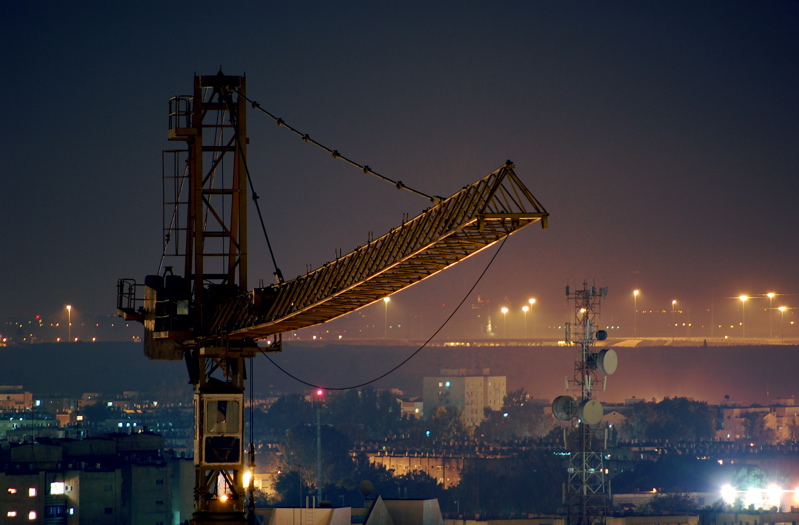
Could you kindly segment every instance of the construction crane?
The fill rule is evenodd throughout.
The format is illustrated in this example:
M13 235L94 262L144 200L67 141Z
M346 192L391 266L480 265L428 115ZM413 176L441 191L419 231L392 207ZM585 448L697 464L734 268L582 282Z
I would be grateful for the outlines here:
M262 351L281 351L282 333L323 323L363 307L410 286L486 248L535 221L546 228L548 213L518 178L510 161L447 199L431 198L431 206L418 216L352 252L291 281L284 281L277 267L275 285L250 289L247 282L247 214L249 170L247 166L247 106L261 107L246 97L246 77L224 75L221 71L216 75L194 77L194 94L170 99L168 140L185 143L186 148L164 151L164 256L183 263L182 275L162 262L157 274L148 275L142 284L133 279L120 279L117 288L118 315L144 324L144 353L153 360L185 360L194 390L195 421L194 442L195 482L193 523L241 524L254 515L252 471L254 464L253 444L245 453L245 399L246 361Z

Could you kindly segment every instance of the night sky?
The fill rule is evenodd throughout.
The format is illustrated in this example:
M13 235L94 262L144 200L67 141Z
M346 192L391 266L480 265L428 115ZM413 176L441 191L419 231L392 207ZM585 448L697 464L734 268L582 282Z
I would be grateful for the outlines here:
M176 146L166 140L168 98L191 92L194 74L246 74L249 97L316 140L389 177L428 193L448 196L512 159L517 173L551 215L548 231L533 224L510 238L474 293L498 305L509 304L514 312L532 296L542 320L568 321L563 286L588 280L610 288L602 317L630 326L635 288L640 309L670 310L672 299L696 316L712 306L725 323L741 316L739 294L750 294L752 312L769 307L765 292L779 293L773 304L799 308L797 175L799 163L799 5L795 2L238 2L28 2L12 0L0 3L0 40L5 82L0 156L2 163L0 318L65 315L64 305L73 304L73 315L114 314L116 279L157 272L161 247L161 150ZM249 112L249 162L279 266L287 279L334 258L337 248L347 252L400 224L403 213L419 214L429 203L331 158L255 112ZM395 297L391 313L436 308L447 312L463 297L495 251L491 250ZM251 220L250 282L270 281L273 269L253 213Z

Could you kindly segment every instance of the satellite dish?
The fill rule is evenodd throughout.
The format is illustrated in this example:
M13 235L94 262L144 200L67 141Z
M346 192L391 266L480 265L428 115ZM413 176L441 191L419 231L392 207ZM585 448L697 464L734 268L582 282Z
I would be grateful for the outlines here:
M598 330L596 333L596 339L602 341L606 340L608 335L606 330Z
M597 367L599 371L605 374L612 374L617 370L618 358L614 349L602 349L597 355Z
M574 399L570 396L563 395L556 397L552 404L552 410L553 414L557 419L565 421L570 420L575 412L575 408L576 408Z
M583 399L579 404L577 408L577 415L582 422L589 425L593 425L598 423L601 421L603 414L603 408L600 402L594 399Z

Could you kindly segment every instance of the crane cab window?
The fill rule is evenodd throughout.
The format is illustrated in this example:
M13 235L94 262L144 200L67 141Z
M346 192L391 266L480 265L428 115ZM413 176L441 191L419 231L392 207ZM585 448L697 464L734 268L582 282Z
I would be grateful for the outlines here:
M239 402L235 400L206 400L205 423L205 430L207 434L235 434L239 432L240 406Z

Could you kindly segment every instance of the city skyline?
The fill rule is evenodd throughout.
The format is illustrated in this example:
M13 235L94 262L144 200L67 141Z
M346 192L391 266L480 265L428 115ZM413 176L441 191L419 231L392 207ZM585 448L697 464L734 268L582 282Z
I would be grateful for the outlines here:
M570 317L573 313L564 301L553 303L530 294L511 297L487 297L478 295L473 302L465 302L448 323L447 319L458 304L422 305L402 291L391 301L381 301L328 323L286 334L286 339L404 339L427 340L445 323L444 328L431 340L438 343L452 338L464 340L486 338L525 340L540 339L549 340L561 334L565 323L573 321ZM628 339L666 337L689 338L717 338L744 339L748 328L748 339L795 344L799 333L797 327L797 295L772 293L748 294L743 302L740 295L703 298L695 305L680 299L665 300L662 296L652 300L644 290L636 289L626 297L618 298L610 291L599 314L600 326L610 331L611 337ZM139 324L126 321L112 314L96 315L84 311L76 305L68 305L49 316L37 315L27 318L19 315L3 320L0 326L0 342L4 336L11 343L31 342L26 339L33 335L37 342L70 341L70 321L75 331L74 340L86 341L98 338L106 341L139 340L143 332Z

